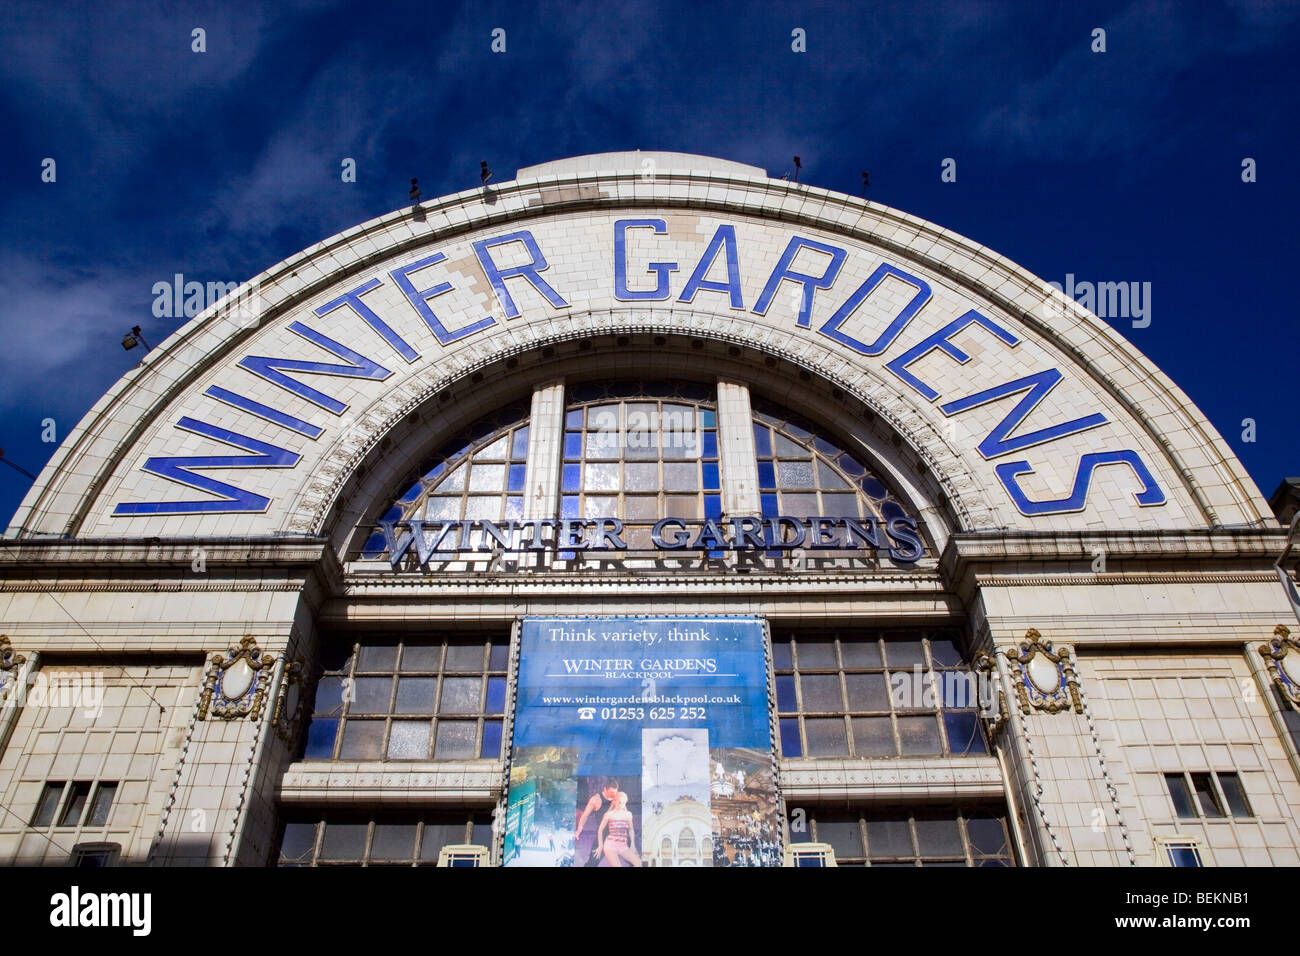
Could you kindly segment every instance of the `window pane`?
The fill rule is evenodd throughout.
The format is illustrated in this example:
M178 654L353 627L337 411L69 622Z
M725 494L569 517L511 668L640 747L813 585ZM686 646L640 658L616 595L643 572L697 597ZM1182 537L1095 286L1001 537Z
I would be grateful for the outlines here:
M858 817L834 819L824 819L819 815L816 820L817 841L831 844L835 850L837 861L840 856L862 858L865 854Z
M307 760L332 758L339 720L335 718L317 719L312 720L308 727L306 746L304 756Z
M81 817L88 799L91 785L89 782L77 782L72 784L70 796L66 804L58 824L61 827L76 827L81 821Z
M884 675L879 673L863 674L850 673L845 676L848 699L848 710L853 711L881 711L888 712L890 708L890 698Z
M919 851L922 856L965 857L965 852L961 837L959 822L955 817L935 816L923 816L918 814L915 821Z
M774 640L772 643L773 663L776 670L789 670L793 668L793 660L790 640Z
M399 679L395 712L401 714L423 714L432 715L437 682L436 678L428 677Z
M804 675L800 676L803 708L804 712L842 712L844 708L840 684L839 675Z
M845 668L868 668L881 666L882 660L878 641L862 639L841 639L841 652Z
M512 437L511 457L516 460L524 459L527 455L529 430L529 426L525 426L516 430Z
M430 724L426 721L393 721L390 731L387 758L394 760L421 760L428 759L428 749L430 733Z
M391 672L395 667L397 656L397 646L393 644L372 644L361 647L357 668L358 672Z
M368 827L368 823L326 823L320 858L324 860L362 860Z
M872 859L883 858L910 857L914 855L909 820L905 817L883 817L867 820L867 835L869 852Z
M780 726L781 748L782 755L786 757L799 757L803 755L797 718L781 718L779 722Z
M498 464L481 464L475 463L471 472L469 488L470 492L499 492L505 489L505 466Z
M1179 773L1164 774L1166 782L1177 816L1185 819L1197 817L1190 790L1183 774Z
M337 676L324 676L319 681L316 688L314 712L319 715L336 714L341 712L343 679Z
M444 678L439 713L448 714L462 714L477 713L479 709L481 680L476 678Z
M675 495L665 496L664 512L663 517L696 518L699 514L699 502L695 496Z
M817 464L817 469L819 486L824 490L846 489L850 487L846 480L841 476L827 463L819 460Z
M796 462L781 460L778 464L779 485L783 488L798 489L810 489L815 487L811 462L803 461Z
M977 711L951 711L943 714L948 740L949 752L954 755L979 754L987 754L987 748L979 724Z
M282 862L309 862L314 849L317 827L316 822L291 822L286 825L281 845L280 858Z
M797 712L797 703L795 689L795 679L793 675L778 675L775 680L777 693L778 712L790 713Z
M435 755L436 759L472 758L476 756L475 748L477 733L476 721L456 721L440 720L438 724Z
M885 651L887 663L891 669L903 669L910 668L916 665L925 665L924 651L920 639L886 639L885 644Z
M376 824L369 858L377 860L411 860L414 855L416 830L415 824Z
M781 433L776 432L776 455L781 458L810 458L810 451Z
M897 756L897 750L890 718L886 717L856 717L852 719L855 754L860 757Z
M402 650L402 659L401 670L405 672L435 672L440 668L442 649L441 645L405 645Z
M625 463L624 491L659 491L658 465L654 463Z
M807 756L846 756L848 752L844 720L840 718L811 718L805 720L805 729L808 745Z
M43 790L31 825L35 827L49 826L52 822L65 786L65 782L47 782Z
M421 860L436 861L442 846L465 843L466 820L457 821L425 822L420 850Z
M930 638L930 645L931 655L935 666L958 666L964 663L956 644L953 640L944 638Z
M351 760L375 760L380 758L382 751L384 726L385 722L381 720L348 720L345 725L340 750L340 759Z
M488 683L485 708L485 714L503 714L506 694L506 679L502 677L489 678Z
M490 646L489 657L489 670L496 671L505 671L508 665L509 647L508 643L495 643Z
M483 737L479 757L489 759L500 759L501 755L502 733L502 722L490 720L484 723Z
M832 669L837 667L833 641L798 640L796 648L799 670L824 669Z
M665 491L698 491L700 482L699 466L696 462L676 463L670 462L663 465Z
M1005 826L1001 818L990 814L969 814L966 820L967 833L971 846L972 854L1001 855L1009 852Z
M588 491L617 491L619 487L619 465L615 463L588 463L585 468L584 481L584 488Z
M625 497L624 519L630 521L645 519L646 520L652 519L656 520L660 517L657 496L637 496L629 495Z
M425 520L434 521L459 519L461 511L461 497L435 496L428 499L425 511Z
M381 678L358 678L354 680L352 686L354 697L349 706L349 714L384 714L389 713L392 679L388 677Z
M1224 813L1214 789L1210 773L1197 773L1191 775L1193 787L1196 793L1203 815L1207 817L1223 817Z
M116 792L117 787L116 783L100 783L96 789L89 816L86 822L86 826L102 826L107 825L109 814Z
M906 755L917 754L940 754L942 750L936 718L930 714L923 716L898 717L898 730L902 753Z
M484 659L484 644L480 642L469 644L450 644L447 649L446 671L482 671Z
M821 510L815 494L805 494L783 493L781 497L782 513L795 517L810 517L819 515Z
M1237 773L1219 773L1218 778L1231 815L1235 817L1251 817L1252 813L1239 777Z

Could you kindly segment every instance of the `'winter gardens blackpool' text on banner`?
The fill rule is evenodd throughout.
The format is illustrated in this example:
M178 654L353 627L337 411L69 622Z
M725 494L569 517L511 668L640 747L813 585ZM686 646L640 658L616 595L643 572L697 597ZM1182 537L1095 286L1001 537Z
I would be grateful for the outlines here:
M774 780L764 633L760 620L736 618L525 618L522 628L504 848L506 866L728 866L780 865L779 801Z

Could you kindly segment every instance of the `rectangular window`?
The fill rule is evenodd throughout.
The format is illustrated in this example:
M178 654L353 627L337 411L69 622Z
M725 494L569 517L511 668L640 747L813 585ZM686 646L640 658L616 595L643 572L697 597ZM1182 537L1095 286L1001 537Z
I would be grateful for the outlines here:
M31 822L31 827L46 827L52 824L66 785L65 781L50 781L45 784L34 815Z
M1164 775L1174 807L1176 815L1180 818L1196 818L1197 812L1184 773L1168 773Z
M74 827L79 824L91 790L91 782L73 782L70 788L70 793L58 822L58 827Z
M786 757L852 756L885 757L920 755L981 755L989 753L978 716L979 698L975 675L963 661L955 634L948 632L887 632L855 630L827 634L823 632L793 632L774 636L772 648L782 753Z
M1178 818L1220 818L1230 815L1234 817L1249 817L1253 815L1238 773L1234 772L1199 772L1195 773L1168 773L1164 775Z
M459 811L440 813L397 813L379 814L372 817L331 813L323 815L300 814L292 816L285 822L281 835L278 865L286 867L319 866L436 866L440 850L447 845L475 844L492 848L491 814L486 812Z
M1193 773L1191 776L1192 786L1196 793L1202 816L1217 818L1225 815L1213 782L1212 775L1208 773Z
M1203 864L1199 849L1200 845L1198 840L1181 837L1156 837L1157 866L1184 867L1202 867Z
M1251 817L1253 815L1238 773L1232 772L1230 773L1218 773L1217 778L1223 792L1228 809L1233 817Z
M106 826L118 785L114 782L100 782L96 788L84 826Z
M451 637L438 641L374 640L359 644L346 643L329 646L322 654L324 672L316 687L314 712L307 730L303 760L409 761L455 759L501 759L510 638L504 634L487 637Z
M968 808L909 810L869 810L845 812L829 809L815 810L803 823L803 828L791 832L791 844L811 842L828 843L834 848L837 866L1016 866L1004 813L996 809Z

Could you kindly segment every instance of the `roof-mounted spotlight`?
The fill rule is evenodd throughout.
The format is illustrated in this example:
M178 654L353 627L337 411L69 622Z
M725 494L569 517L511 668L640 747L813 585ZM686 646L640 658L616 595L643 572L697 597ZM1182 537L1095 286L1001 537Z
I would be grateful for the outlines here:
M124 350L129 350L135 347L139 344L143 344L147 353L152 348L143 335L140 326L134 326L131 331L124 335L121 343Z
M481 161L480 166L480 179L482 184L486 185L491 180L493 173L488 167L487 161Z

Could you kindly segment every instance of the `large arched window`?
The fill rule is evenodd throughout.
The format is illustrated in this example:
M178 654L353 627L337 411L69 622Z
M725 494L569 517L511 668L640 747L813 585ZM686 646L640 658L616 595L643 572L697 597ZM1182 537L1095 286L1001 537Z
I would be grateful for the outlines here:
M905 510L885 486L857 457L841 448L813 424L770 403L754 400L755 443L763 517L786 515L798 517L825 515L886 519L906 516Z
M379 519L385 521L472 519L506 521L522 517L526 461L529 444L529 420L526 406L513 404L481 419L445 443L421 471L420 475ZM360 555L363 560L385 557L387 551L385 537L377 528L366 540Z
M891 520L910 517L899 499L863 459L823 428L771 402L752 398L752 418L726 419L730 436L752 428L755 454L752 464L726 458L736 473L729 475L720 448L720 414L714 385L688 381L625 380L574 384L564 389L566 403L546 420L532 423L522 402L480 420L445 444L379 518L366 537L352 557L364 561L388 559L390 543L410 560L418 554L406 522L425 520L433 560L481 568L518 550L527 566L593 567L606 560L629 562L628 567L669 570L701 566L728 555L711 543L675 550L653 540L652 528L664 518L696 528L711 520L734 538L733 518L763 519L762 539L774 548L753 558L779 559L809 568L877 564ZM799 546L798 530L777 519L851 519L865 527L874 522L881 544L865 547L866 532L854 538L844 521L842 547L823 544ZM619 521L624 549L566 550L559 540L559 523L605 524L607 518ZM532 476L531 511L524 507L529 455L556 468ZM728 488L752 502L743 514L723 514ZM449 531L434 523L460 522ZM529 522L549 522L539 533ZM552 558L540 558L544 541Z
M631 551L651 549L650 530L664 516L687 519L718 518L722 513L715 401L710 387L684 382L629 382L609 385L580 385L571 390L565 418L560 500L560 518L616 517L625 522L625 538Z

